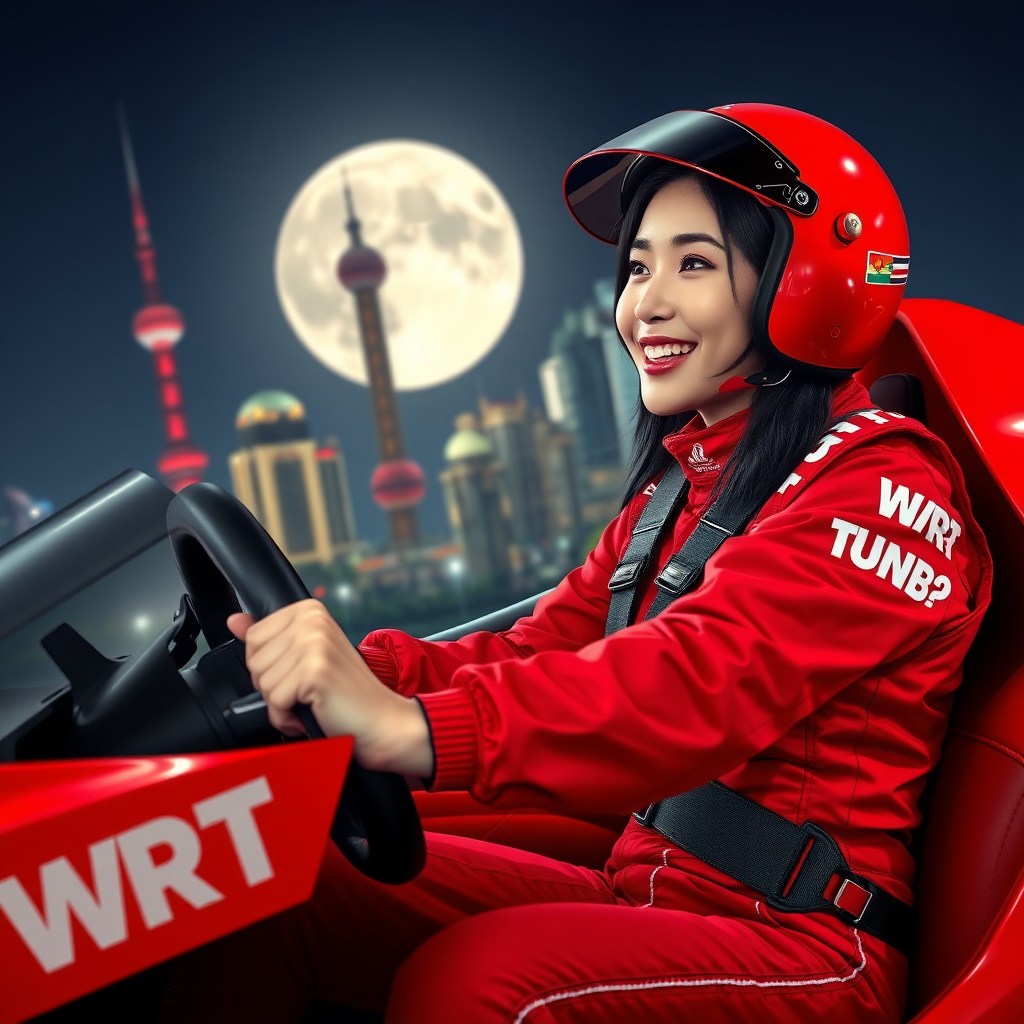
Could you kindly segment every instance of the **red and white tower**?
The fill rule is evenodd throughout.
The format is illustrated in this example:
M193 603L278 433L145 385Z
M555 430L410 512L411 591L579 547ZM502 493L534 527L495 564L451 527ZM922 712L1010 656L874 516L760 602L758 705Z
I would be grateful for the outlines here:
M121 134L136 241L136 257L140 266L145 302L132 321L132 331L137 342L153 354L158 396L161 407L166 445L157 462L157 469L167 485L176 492L192 483L200 481L209 461L208 457L190 438L186 418L182 390L178 376L174 348L184 332L185 322L179 310L163 301L156 269L155 256L124 113L119 109Z
M386 266L379 253L361 242L361 225L355 214L348 183L344 186L348 215L346 226L352 244L339 259L337 273L339 281L355 295L359 325L370 385L374 421L381 460L371 476L371 489L374 500L388 513L392 541L398 544L414 543L420 538L416 506L425 496L426 484L424 472L414 461L406 458L377 291L386 274Z

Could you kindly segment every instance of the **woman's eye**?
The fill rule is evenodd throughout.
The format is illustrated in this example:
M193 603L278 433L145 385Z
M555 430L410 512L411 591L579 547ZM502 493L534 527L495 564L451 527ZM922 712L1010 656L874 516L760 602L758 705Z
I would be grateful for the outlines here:
M697 270L705 268L713 268L713 265L708 261L698 256L692 255L684 256L680 265L680 270L685 271Z
M631 276L645 273L647 269L641 261L633 260L629 260L628 267L628 272Z

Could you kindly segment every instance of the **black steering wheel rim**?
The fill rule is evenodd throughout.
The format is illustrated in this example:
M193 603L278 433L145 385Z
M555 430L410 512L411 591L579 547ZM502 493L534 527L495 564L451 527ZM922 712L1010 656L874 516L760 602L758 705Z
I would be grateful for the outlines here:
M297 573L265 529L236 498L212 483L196 483L180 491L170 503L166 515L171 551L211 649L233 639L225 624L228 615L242 610L238 601L258 620L285 606L311 597ZM341 850L356 867L373 879L395 885L412 879L422 870L426 856L424 834L408 787L402 776L365 769L353 759L349 768L331 835ZM311 739L324 737L310 709L300 704L296 709Z

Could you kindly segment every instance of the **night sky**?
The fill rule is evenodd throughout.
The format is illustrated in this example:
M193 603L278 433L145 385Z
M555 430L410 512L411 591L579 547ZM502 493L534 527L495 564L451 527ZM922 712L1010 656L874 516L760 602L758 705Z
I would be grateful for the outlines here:
M212 457L207 479L229 487L227 456L236 446L234 415L244 398L268 386L292 392L305 403L314 436L339 435L347 458L360 536L382 540L387 522L368 497L368 477L377 460L366 391L325 370L294 337L278 306L272 259L280 222L296 190L321 164L350 147L385 138L417 138L455 150L480 167L501 190L518 219L526 258L521 304L503 340L476 369L447 385L398 396L409 454L423 465L429 482L420 522L427 531L448 534L437 477L454 415L475 406L477 394L511 399L520 387L539 406L537 371L564 310L590 300L592 281L611 272L612 250L585 236L562 207L561 180L571 160L619 133L672 109L757 99L805 109L844 128L872 152L895 183L910 222L913 258L907 295L953 299L1017 321L1024 319L1023 261L1021 16L1006 2L723 3L431 4L312 2L8 2L2 4L0 74L0 481L62 506L130 465L152 473L162 443L151 357L131 338L129 322L142 303L115 112L118 99L127 109L165 297L183 311L188 329L177 350L193 439ZM964 339L964 358L985 359L984 339Z

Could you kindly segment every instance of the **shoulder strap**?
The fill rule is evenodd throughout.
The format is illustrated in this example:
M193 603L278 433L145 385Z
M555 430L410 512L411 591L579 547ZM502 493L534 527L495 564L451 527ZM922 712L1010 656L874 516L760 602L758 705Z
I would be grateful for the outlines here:
M632 532L629 545L608 581L611 596L606 624L605 636L631 624L634 615L638 585L649 562L653 551L667 524L673 523L689 489L689 484L679 464L674 461L655 488Z
M743 502L730 496L727 488L699 522L680 550L673 555L655 581L659 592L645 617L645 621L658 615L674 600L695 586L703 574L705 564L725 540L742 532L753 518L763 503Z
M818 444L801 462L766 503L748 506L730 497L728 488L701 519L681 550L674 554L656 579L658 593L644 621L659 614L674 600L694 587L702 576L706 563L724 541L743 532L763 507L765 514L772 514L786 505L819 473L844 451L887 433L906 431L925 437L932 437L921 425L898 414L873 408L847 414L848 418L835 423ZM656 544L675 515L688 490L688 483L679 464L674 462L657 487L634 530L628 548L608 583L612 594L606 626L605 636L631 624L635 613L638 587Z
M655 490L633 531L627 550L609 580L608 586L612 593L606 625L605 637L633 622L640 583L653 551L665 529L674 521L678 509L688 491L688 483L680 466L674 462ZM655 580L659 593L644 619L655 617L670 603L698 583L707 561L725 540L743 531L762 504L745 503L730 497L727 490L704 515L680 551L675 553Z

